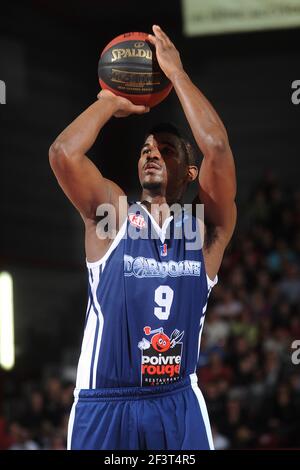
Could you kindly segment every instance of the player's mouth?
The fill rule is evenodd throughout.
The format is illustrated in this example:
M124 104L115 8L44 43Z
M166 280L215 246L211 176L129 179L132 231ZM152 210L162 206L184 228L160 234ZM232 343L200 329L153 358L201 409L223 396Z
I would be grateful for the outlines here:
M158 163L150 162L152 163L147 163L144 168L145 173L147 171L159 170L161 169L160 165L156 164Z

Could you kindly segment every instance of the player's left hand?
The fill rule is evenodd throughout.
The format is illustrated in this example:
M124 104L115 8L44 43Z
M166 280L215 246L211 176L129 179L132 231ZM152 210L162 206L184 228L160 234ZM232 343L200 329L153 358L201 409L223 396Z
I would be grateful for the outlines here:
M104 89L99 92L97 96L98 100L107 100L114 104L114 110L113 115L118 118L122 117L126 117L132 114L143 114L149 112L150 108L142 105L137 105L133 104L130 100L116 95L108 90Z
M154 35L150 34L148 36L149 42L155 46L156 50L156 54L158 62L165 75L169 78L170 82L176 73L183 71L183 67L178 50L176 48L169 38L159 26L155 25L152 27Z

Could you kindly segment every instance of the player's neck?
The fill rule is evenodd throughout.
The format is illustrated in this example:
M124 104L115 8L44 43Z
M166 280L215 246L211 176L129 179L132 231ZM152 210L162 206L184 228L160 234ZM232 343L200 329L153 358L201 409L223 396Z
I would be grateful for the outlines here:
M141 196L141 202L144 203L144 201L147 205L151 204L150 205L154 204L157 205L167 204L167 201L165 196L159 195L153 195L143 192Z
M152 194L148 192L144 191L143 191L141 195L140 200L141 203L145 202L148 207L149 203L151 205L160 205L167 204L169 207L173 204L178 204L182 205L182 201L181 198L171 197L166 197L165 195L159 194Z

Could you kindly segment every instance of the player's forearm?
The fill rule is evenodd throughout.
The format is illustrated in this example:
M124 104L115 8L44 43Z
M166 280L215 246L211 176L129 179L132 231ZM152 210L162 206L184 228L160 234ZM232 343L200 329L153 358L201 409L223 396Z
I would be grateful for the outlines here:
M197 87L192 82L186 73L182 70L173 74L172 80L174 88L180 101L187 119L189 123L196 141L204 156L209 155L211 148L221 148L228 143L227 133L223 123L213 107Z
M113 100L99 99L90 106L71 123L57 138L51 147L50 152L60 152L69 157L83 155L92 147L101 129L105 124L113 115L117 108Z

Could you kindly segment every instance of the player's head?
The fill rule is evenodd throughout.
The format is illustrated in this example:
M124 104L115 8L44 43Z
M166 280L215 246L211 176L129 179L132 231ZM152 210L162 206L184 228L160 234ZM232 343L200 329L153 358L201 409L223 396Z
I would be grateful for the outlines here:
M167 201L173 202L181 199L189 183L198 177L198 169L197 158L190 143L185 139L176 127L171 124L163 123L155 126L147 132L140 154L138 167L139 173L139 177L143 190L147 190L156 194L160 193L166 196Z

